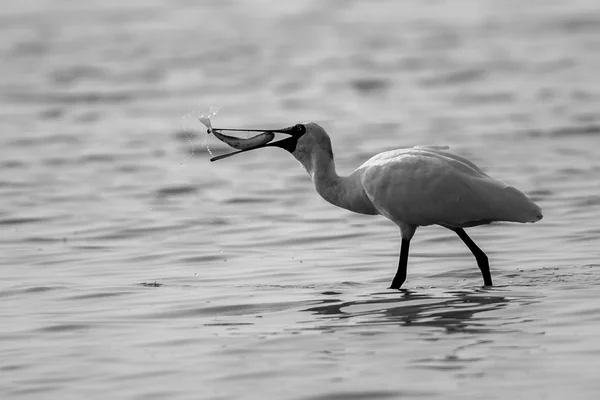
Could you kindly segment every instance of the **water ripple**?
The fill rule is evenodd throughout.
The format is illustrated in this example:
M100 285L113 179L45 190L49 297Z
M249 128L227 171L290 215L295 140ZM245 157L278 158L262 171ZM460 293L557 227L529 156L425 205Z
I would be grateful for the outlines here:
M268 0L212 2L82 2L78 6L49 0L38 0L5 6L0 17L1 135L0 228L0 369L9 382L0 389L0 398L85 398L96 392L108 397L190 399L272 398L277 399L428 398L541 397L595 398L599 389L596 369L600 318L596 304L600 275L598 263L600 145L598 74L598 2L591 0L535 2L485 0L445 2L287 2ZM537 224L498 224L468 231L489 257L496 287L481 288L481 272L461 241L439 227L420 227L412 241L406 290L386 290L398 264L398 230L384 218L356 215L334 207L319 197L303 168L284 150L262 149L210 164L205 131L195 118L213 106L221 107L214 125L255 128L278 128L307 120L318 121L330 132L339 174L344 176L377 152L422 144L450 145L453 151L477 162L487 173L521 189L542 206L545 218ZM209 148L218 155L231 149L208 136Z

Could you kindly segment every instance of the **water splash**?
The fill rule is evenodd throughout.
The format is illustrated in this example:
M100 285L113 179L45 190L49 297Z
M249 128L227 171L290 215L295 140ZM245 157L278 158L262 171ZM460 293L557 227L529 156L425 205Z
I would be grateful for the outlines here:
M215 106L210 106L209 111L206 115L202 114L198 116L198 120L208 128L207 131L207 135L205 136L204 145L211 156L213 156L213 154L210 149L209 147L208 140L208 135L211 133L212 129L211 117L215 116L218 112L219 108Z
M185 135L186 138L190 144L191 150L191 156L195 156L195 149L193 141L193 137L190 133L189 129L187 127L186 120L192 117L192 112L185 113L181 118L181 130ZM187 162L189 158L187 155L181 163L182 167L186 161Z

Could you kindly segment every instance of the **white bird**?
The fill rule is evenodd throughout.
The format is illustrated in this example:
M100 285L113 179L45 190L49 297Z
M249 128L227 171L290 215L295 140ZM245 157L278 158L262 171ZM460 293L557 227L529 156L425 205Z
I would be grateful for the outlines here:
M287 150L302 164L312 179L317 192L329 203L356 213L372 215L382 215L396 224L401 231L401 248L398 267L390 288L399 289L406 279L407 266L410 242L418 226L439 225L455 232L462 240L474 255L486 286L493 286L487 256L468 236L464 228L500 221L521 222L536 222L542 218L541 209L517 189L490 177L469 160L446 151L449 147L433 146L417 146L412 148L387 151L374 156L346 177L337 176L330 138L324 129L316 123L306 123L279 130L260 130L260 132L275 132L287 134L289 138L253 147L216 157L212 161L257 148L273 146Z

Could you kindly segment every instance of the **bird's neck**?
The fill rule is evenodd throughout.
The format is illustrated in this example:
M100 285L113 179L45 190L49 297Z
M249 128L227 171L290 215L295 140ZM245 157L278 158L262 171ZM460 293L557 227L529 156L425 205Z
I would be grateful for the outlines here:
M334 205L354 212L366 214L377 214L377 212L368 198L367 198L357 180L350 177L342 177L337 174L332 152L320 149L311 154L310 157L304 160L300 160L311 177L316 190L322 198Z
M325 200L337 206L342 207L343 200L340 189L344 182L344 178L339 176L336 171L335 162L333 158L332 153L328 153L323 151L318 151L312 154L310 165L306 168L313 181L316 190Z

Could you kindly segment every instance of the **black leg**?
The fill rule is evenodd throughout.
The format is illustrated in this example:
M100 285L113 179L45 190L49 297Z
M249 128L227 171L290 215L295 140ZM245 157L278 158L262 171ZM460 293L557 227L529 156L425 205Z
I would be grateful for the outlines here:
M453 229L461 239L471 251L475 257L479 268L482 274L485 286L492 286L492 280L489 265L488 259L486 255L472 240L462 228Z
M399 263L397 272L392 282L390 289L400 289L401 285L405 282L407 273L408 254L409 252L410 239L402 239L401 249Z

